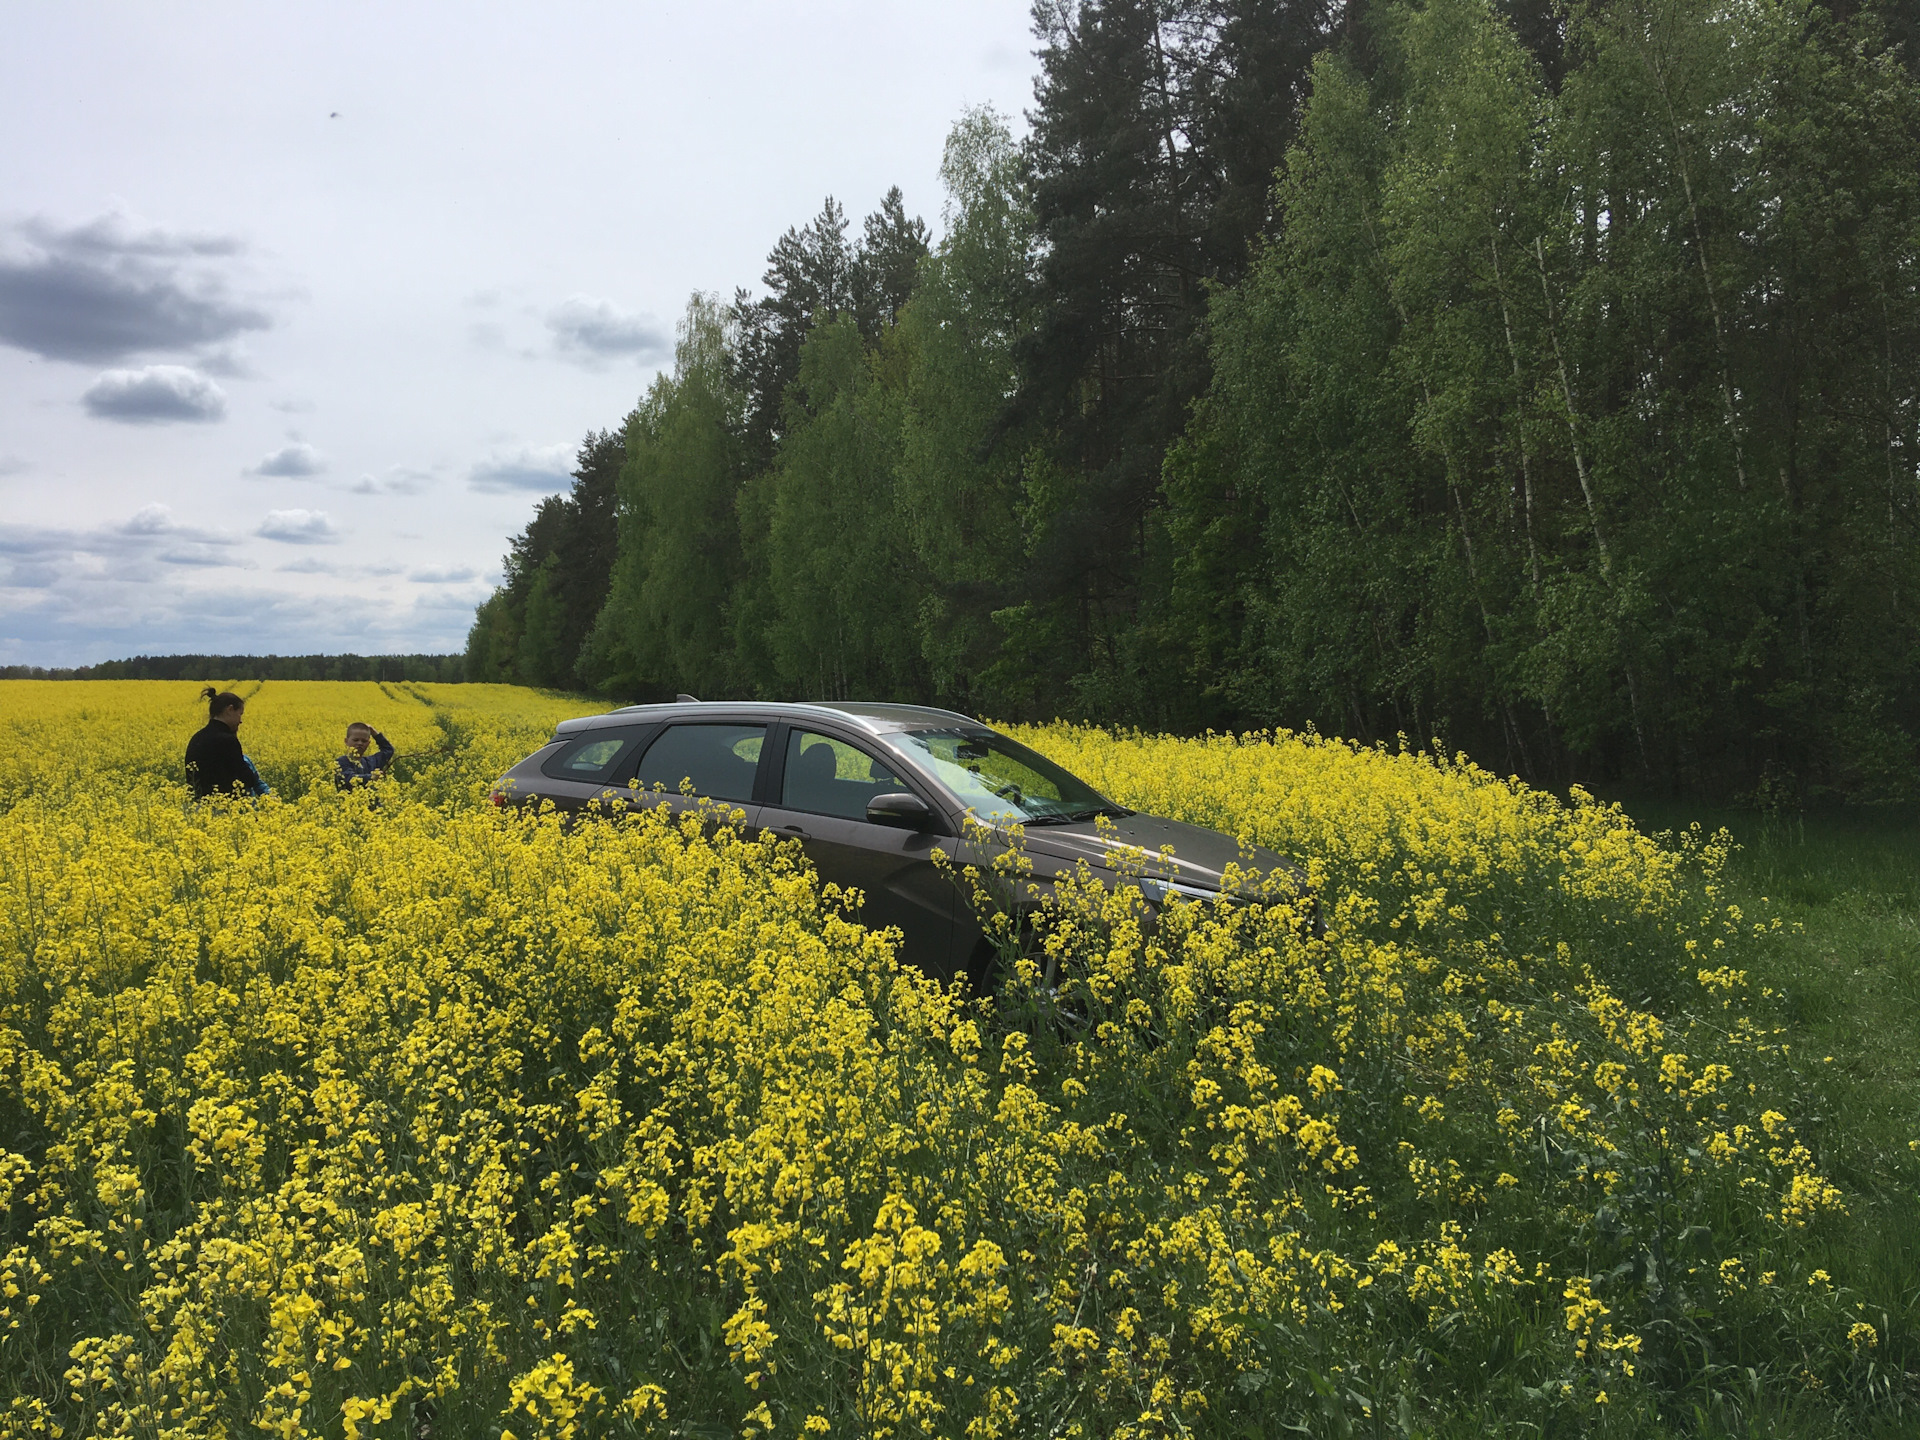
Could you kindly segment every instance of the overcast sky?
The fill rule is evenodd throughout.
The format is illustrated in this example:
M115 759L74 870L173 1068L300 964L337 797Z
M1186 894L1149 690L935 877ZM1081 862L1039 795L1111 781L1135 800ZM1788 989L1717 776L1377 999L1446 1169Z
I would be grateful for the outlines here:
M835 195L855 225L892 183L937 228L939 155L947 129L967 106L990 102L1017 123L1032 94L1026 0L775 4L53 5L0 3L0 663L71 665L131 654L457 651L506 545L540 495L565 487L572 455L587 430L619 424L664 360L689 293L757 285L773 240Z

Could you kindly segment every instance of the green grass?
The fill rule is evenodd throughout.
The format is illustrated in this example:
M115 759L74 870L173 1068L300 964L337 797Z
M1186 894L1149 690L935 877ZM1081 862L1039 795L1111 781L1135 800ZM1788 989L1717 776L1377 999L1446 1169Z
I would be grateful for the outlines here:
M1848 1193L1853 1242L1846 1247L1848 1271L1833 1278L1856 1293L1885 1338L1879 1352L1883 1364L1920 1372L1920 1160L1910 1143L1920 1139L1920 812L1839 811L1781 818L1666 801L1623 800L1643 830L1673 830L1693 822L1730 831L1739 845L1729 875L1732 898L1753 914L1762 898L1792 931L1766 950L1750 981L1780 992L1800 1063L1820 1104L1816 1138L1827 1173Z

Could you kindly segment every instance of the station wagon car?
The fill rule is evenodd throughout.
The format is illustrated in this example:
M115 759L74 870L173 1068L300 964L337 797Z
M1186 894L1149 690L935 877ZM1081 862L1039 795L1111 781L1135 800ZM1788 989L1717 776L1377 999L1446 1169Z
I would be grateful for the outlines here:
M683 698L681 703L645 705L561 722L550 742L513 767L492 789L496 805L548 802L562 811L663 805L677 811L712 801L742 813L746 828L799 841L822 879L862 892L858 920L872 928L898 926L904 959L943 980L965 972L980 985L993 957L970 899L932 860L937 848L961 865L988 869L1013 824L1022 827L1032 881L1044 886L1083 860L1111 883L1136 884L1149 905L1163 905L1170 894L1203 900L1220 896L1230 866L1240 867L1234 894L1249 895L1263 877L1282 877L1282 890L1311 909L1300 870L1284 857L1202 827L1128 810L1031 749L961 713L894 704L702 703Z

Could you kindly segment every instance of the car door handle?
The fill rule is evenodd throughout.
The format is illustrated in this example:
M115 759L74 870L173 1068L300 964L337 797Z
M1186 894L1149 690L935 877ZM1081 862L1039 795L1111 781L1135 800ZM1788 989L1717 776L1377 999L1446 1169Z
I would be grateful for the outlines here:
M798 838L804 839L809 838L803 827L795 824L787 824L780 827L783 832Z

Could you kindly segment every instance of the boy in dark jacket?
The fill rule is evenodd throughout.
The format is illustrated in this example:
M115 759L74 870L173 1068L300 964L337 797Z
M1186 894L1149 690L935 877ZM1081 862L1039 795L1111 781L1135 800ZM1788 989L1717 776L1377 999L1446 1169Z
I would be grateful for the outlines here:
M395 757L395 750L385 736L364 722L353 722L346 731L347 752L336 759L335 787L343 791L369 783L391 766ZM370 756L366 752L370 744L376 747L376 753Z

